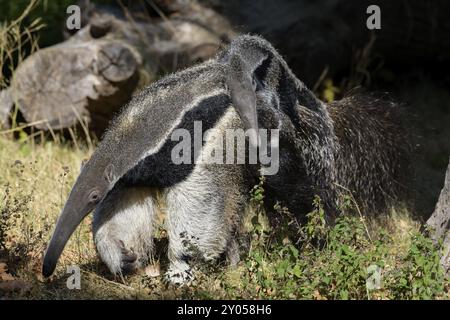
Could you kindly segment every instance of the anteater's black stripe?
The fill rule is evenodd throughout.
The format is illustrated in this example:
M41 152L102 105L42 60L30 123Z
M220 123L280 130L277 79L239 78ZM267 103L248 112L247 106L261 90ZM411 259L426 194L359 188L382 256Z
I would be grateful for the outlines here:
M272 63L272 60L273 58L271 54L269 54L269 56L263 61L261 65L257 67L254 73L255 76L257 80L263 81L266 79L269 69Z
M314 111L319 111L320 109L320 103L312 92L305 86L303 86L297 94L298 98L298 102L302 105Z
M194 121L202 121L202 134L207 130L213 128L226 111L231 106L231 101L228 95L224 94L219 94L202 100L199 104L187 112L183 118L183 121L179 124L178 129L185 129L189 131L191 136L191 148L192 164L183 164L177 165L172 163L171 156L172 149L180 142L170 140L171 132L166 141L159 151L155 154L150 155L141 161L122 178L122 183L137 185L143 185L157 187L168 187L184 180L192 171L195 165L193 160L194 154Z
M282 106L282 110L291 120L294 125L299 129L301 122L298 114L294 107L298 103L303 106L313 111L318 112L320 111L320 102L316 99L314 95L309 89L304 86L300 89L297 88L296 85L291 76L286 69L283 68L281 72L279 84L278 88L278 92L280 99L280 106Z
M292 123L297 125L301 122L298 115L294 108L297 102L298 97L297 89L290 76L285 68L281 68L281 72L277 90L278 92L278 96L280 100L280 105L284 113L291 119Z

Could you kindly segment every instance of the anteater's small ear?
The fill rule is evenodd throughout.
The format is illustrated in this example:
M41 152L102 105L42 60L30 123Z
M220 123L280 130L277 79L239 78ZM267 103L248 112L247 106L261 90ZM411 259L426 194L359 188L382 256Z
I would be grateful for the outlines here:
M115 179L115 177L114 166L112 164L108 164L106 168L105 169L104 173L104 177L109 183L113 183Z
M256 92L257 82L262 80L260 79L256 79L255 70L267 56L263 55L258 60L248 61L241 55L231 53L228 57L229 71L227 78L227 84L230 91L232 102L239 114L244 125L245 130L248 130L249 134L250 142L254 147L258 146L258 123L256 107Z

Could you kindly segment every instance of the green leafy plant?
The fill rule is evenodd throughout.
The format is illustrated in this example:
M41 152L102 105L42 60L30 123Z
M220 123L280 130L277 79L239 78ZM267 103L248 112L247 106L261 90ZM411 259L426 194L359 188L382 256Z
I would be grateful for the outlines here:
M440 258L439 249L429 238L420 233L415 233L412 237L412 242L406 256L403 260L403 264L398 270L394 272L391 280L394 291L395 297L401 299L431 299L444 292L444 282L445 280L443 271L439 262Z
M332 224L326 222L326 214L319 197L313 199L313 210L306 215L307 220L302 226L293 220L280 226L298 225L299 231L288 236L277 226L276 230L270 229L262 222L264 213L260 211L252 219L254 229L250 253L244 263L244 271L239 280L245 284L243 293L240 289L238 296L257 296L261 298L305 299L429 299L443 296L445 279L439 265L439 256L438 251L429 238L417 232L408 237L410 244L405 251L393 252L396 244L389 231L381 226L375 227L369 232L366 219L359 215L353 199L346 195L340 200L342 213ZM263 184L259 183L252 191L252 198L260 207L264 198ZM369 287L368 282L371 275L370 270L377 270L380 280L379 287ZM277 203L276 208L280 214L285 214L291 219L295 218ZM279 232L283 233L283 241L271 241ZM234 290L228 290L229 297L236 297ZM297 243L289 240L298 238Z

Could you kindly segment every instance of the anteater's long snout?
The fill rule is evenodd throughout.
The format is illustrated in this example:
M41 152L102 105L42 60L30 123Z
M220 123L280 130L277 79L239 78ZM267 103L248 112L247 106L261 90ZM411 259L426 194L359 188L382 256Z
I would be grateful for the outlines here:
M70 237L81 222L90 211L88 207L81 210L74 209L69 199L58 219L57 224L44 257L42 273L46 277L51 276L55 269L59 258L64 248Z

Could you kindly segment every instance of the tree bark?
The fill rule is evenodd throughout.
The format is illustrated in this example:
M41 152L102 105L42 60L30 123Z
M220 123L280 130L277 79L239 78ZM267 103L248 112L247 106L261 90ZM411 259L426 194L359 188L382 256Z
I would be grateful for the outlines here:
M95 129L102 128L104 124L100 121L92 122L93 115L109 115L129 99L127 91L131 93L137 82L138 67L141 63L139 56L134 53L133 49L124 43L113 41L94 40L90 41L78 41L73 39L56 46L41 50L24 61L17 69L11 87L13 101L16 101L23 116L28 123L35 123L35 127L39 129L61 129L70 127L80 122Z
M441 260L441 263L446 273L449 274L450 270L450 160L449 165L447 169L444 186L442 190L434 212L428 220L426 224L431 229L431 233L432 239L436 242L442 239L443 243L443 252Z

